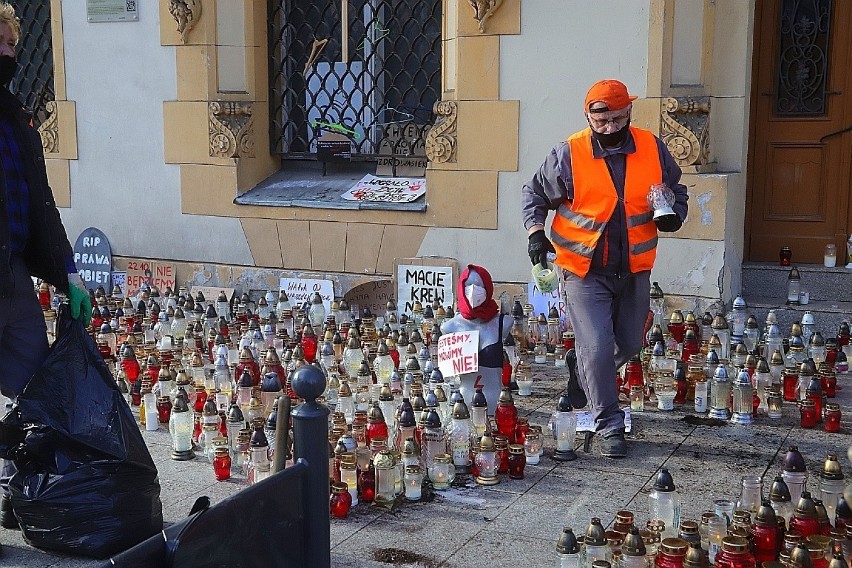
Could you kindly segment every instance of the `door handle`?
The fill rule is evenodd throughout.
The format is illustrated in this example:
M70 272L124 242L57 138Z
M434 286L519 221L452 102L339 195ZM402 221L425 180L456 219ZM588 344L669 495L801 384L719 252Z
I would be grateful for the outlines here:
M832 137L838 135L851 131L852 131L852 125L846 127L833 132L828 133L820 138L819 142L822 143L827 139Z

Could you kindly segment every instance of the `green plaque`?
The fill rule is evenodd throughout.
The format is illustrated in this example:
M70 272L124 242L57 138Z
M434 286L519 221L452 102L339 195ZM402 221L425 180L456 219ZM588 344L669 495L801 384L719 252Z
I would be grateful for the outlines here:
M106 22L119 22L138 21L138 0L86 0L87 21L91 23Z

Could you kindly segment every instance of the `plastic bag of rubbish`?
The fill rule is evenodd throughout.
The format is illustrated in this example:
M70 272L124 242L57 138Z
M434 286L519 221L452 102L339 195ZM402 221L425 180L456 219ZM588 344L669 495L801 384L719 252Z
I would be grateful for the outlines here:
M94 343L79 322L71 319L67 305L63 305L57 325L57 337L45 362L33 376L11 411L3 418L0 430L0 455L13 459L18 470L9 483L12 505L26 541L35 547L103 558L129 548L162 530L163 524L159 482L156 468L132 414Z

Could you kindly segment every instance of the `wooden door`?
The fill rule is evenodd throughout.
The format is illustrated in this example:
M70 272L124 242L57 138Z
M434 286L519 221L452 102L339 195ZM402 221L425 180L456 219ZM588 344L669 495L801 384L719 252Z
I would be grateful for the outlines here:
M852 158L852 59L852 11L845 0L758 0L756 6L752 114L749 159L749 182L746 223L746 258L753 261L777 261L780 247L791 246L794 263L822 263L825 244L836 243L838 250L838 265L845 262L846 237L852 230L852 214L850 210L850 164Z

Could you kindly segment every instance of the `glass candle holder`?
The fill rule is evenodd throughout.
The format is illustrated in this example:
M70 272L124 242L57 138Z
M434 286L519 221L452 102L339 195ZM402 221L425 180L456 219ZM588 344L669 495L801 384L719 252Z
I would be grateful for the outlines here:
M835 244L831 243L825 245L824 254L824 267L835 267L837 258L837 249Z
M811 400L805 400L800 402L800 424L802 428L814 428L817 423L817 413L815 403Z
M538 432L532 431L527 433L524 445L526 459L526 463L531 464L538 464L540 460L541 444L541 436Z
M825 405L824 430L827 432L836 433L840 432L841 424L841 412L840 405L836 403L829 403Z
M437 454L432 464L428 469L428 475L434 489L440 491L449 489L455 478L455 469L451 456L447 454Z
M216 449L213 461L213 469L217 481L224 481L230 478L231 474L231 464L230 449L226 447L220 447Z
M630 406L631 412L644 412L644 387L639 385L630 386Z
M352 505L352 500L350 492L346 483L336 482L331 485L330 508L330 512L333 517L342 519L347 517Z
M509 446L508 467L508 474L511 479L523 479L526 462L524 447L519 444L512 444Z
M404 484L405 482L405 497L407 501L419 501L422 497L422 488L423 474L420 467L417 465L410 465L405 468Z
M790 247L782 247L779 252L779 266L790 266L792 256L792 252Z

